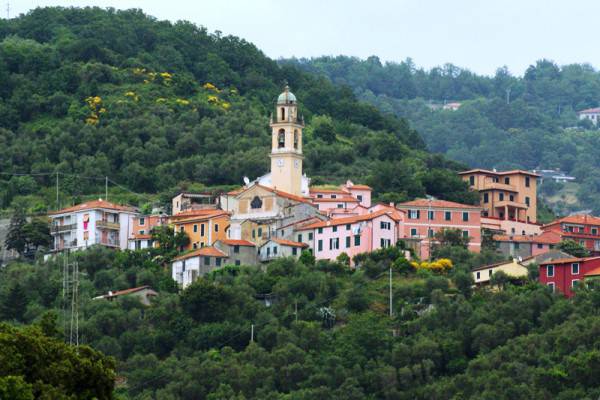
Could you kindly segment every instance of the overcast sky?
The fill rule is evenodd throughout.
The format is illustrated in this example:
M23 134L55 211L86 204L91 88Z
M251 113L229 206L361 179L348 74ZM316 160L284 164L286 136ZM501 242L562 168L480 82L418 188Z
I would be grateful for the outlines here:
M395 0L187 0L111 0L63 1L41 0L9 0L12 17L39 6L92 6L124 8L140 8L159 19L179 20L184 19L206 27L211 31L218 30L241 37L255 44L270 57L308 57L344 54L364 58L375 54L385 61L401 61L410 56L418 66L429 68L449 62L482 74L493 74L497 67L506 65L513 74L521 75L527 67L538 59L547 58L560 64L588 62L598 69L600 65L600 52L595 40L600 19L600 0ZM7 0L0 0L5 16Z

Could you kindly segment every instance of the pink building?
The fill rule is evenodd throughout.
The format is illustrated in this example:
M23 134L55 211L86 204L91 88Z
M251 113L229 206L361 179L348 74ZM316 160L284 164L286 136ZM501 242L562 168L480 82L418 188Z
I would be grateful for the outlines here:
M442 200L417 199L413 201L398 204L396 208L406 213L401 236L405 238L407 242L411 242L420 258L429 258L431 246L436 244L434 237L437 232L444 229L457 229L462 231L463 236L469 238L468 250L475 252L479 252L481 248L481 207Z
M402 213L396 210L382 210L376 212L350 217L333 219L312 224L302 228L303 237L315 238L311 242L313 253L317 259L325 259L334 260L342 253L348 254L351 258L358 254L372 251L394 245L399 238L400 228L403 218Z
M310 195L312 203L317 206L319 210L328 214L339 214L341 210L347 210L354 209L358 206L368 209L371 205L371 195L372 189L365 185L354 185L351 181L347 181L345 185L341 185L339 189L329 189L314 187L310 187Z

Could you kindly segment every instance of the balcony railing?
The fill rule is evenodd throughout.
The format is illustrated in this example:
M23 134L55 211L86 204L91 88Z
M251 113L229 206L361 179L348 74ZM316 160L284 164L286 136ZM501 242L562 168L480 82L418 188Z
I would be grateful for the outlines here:
M59 243L54 245L51 249L51 251L60 251L77 247L77 240L75 239L70 241L66 241L63 243Z
M74 224L65 224L61 225L57 224L53 224L51 227L51 233L55 234L74 230L76 229L77 224L73 223Z
M108 238L110 239L103 239L99 241L99 244L111 247L118 247L120 246L120 242L118 238L116 239L112 239Z
M111 222L102 220L98 220L97 222L96 220L96 227L98 228L115 230L119 230L120 228L120 224L115 222Z

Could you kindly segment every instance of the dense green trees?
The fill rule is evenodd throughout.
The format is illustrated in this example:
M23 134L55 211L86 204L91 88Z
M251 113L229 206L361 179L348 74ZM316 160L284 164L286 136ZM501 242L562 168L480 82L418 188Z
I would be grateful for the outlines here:
M256 47L240 38L208 33L205 29L186 22L170 23L153 19L136 10L124 11L96 9L50 8L34 10L17 18L0 22L0 76L4 85L0 90L0 168L3 172L36 174L32 176L0 176L0 208L21 204L41 212L55 203L55 193L48 189L55 181L55 172L59 173L60 204L69 204L103 191L103 177L107 176L134 191L172 193L189 182L200 182L207 186L240 185L244 176L255 177L265 173L269 166L270 137L268 122L273 100L287 80L299 99L307 124L305 139L306 171L316 183L340 183L349 178L359 182L373 182L377 196L415 197L434 189L429 183L441 179L449 182L436 196L461 201L467 193L465 184L453 176L453 171L463 167L452 163L431 167L440 160L424 152L423 140L405 121L379 111L373 106L357 100L352 91L332 84L327 80L290 66L281 66L264 56ZM133 197L124 200L147 203L148 199Z

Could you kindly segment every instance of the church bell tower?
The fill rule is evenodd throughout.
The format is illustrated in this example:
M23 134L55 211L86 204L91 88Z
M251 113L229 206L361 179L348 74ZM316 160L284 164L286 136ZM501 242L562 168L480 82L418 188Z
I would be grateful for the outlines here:
M295 95L289 91L289 87L287 85L279 96L275 107L275 111L272 116L270 125L272 129L272 150L270 155L271 161L271 180L273 188L296 195L302 196L302 164L303 160L302 147L302 132L304 125L302 117L298 114L297 105L297 101Z

